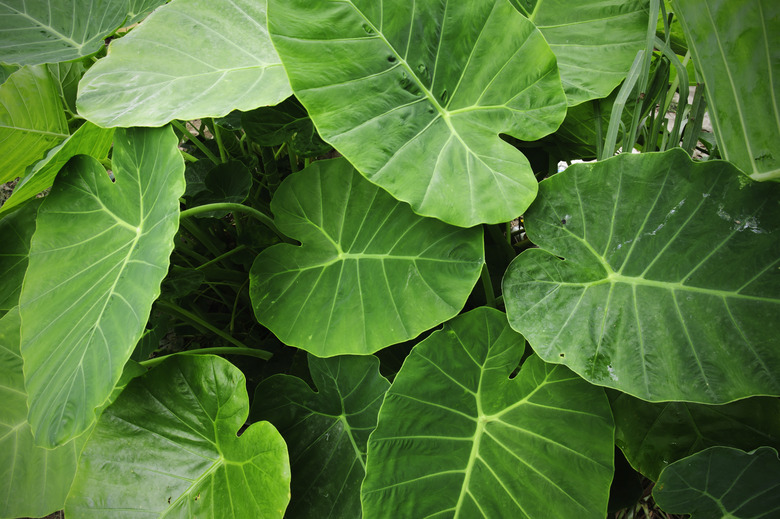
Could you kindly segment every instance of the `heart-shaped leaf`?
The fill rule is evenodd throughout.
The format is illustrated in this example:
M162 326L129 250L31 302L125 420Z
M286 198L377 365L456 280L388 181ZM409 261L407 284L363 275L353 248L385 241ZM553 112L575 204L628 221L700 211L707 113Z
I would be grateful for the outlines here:
M513 4L539 28L556 56L561 78L569 106L574 106L589 100L605 97L625 79L637 52L645 47L649 20L648 0L537 0L533 2L511 0Z
M237 436L248 415L249 403L243 374L226 360L211 355L178 355L165 361L148 374L131 382L118 398L101 416L82 454L74 483L65 506L66 516L86 518L137 518L142 513L148 517L227 518L283 517L289 498L290 473L286 445L274 427L266 422L254 424Z
M78 109L83 116L101 126L160 126L174 119L190 120L195 118L224 116L235 109L248 110L261 106L276 104L289 96L291 92L284 70L267 34L265 0L237 0L226 2L214 2L210 0L174 0L154 11L138 28L111 44L108 56L97 63L87 72L79 86Z
M780 514L780 460L775 449L764 447L749 453L727 447L712 447L706 450L672 464L663 471L653 491L654 500L665 512L677 514L690 514L691 519L761 519L776 517Z
M723 156L756 180L780 180L780 152L777 145L780 134L780 93L773 78L780 77L780 3L774 0L756 0L748 2L673 0L674 10L682 24L688 44L706 87L708 110Z
M606 515L613 460L613 421L604 391L585 382L564 367L546 364L534 355L526 360L515 378L509 378L523 356L524 338L511 330L503 313L483 307L458 317L417 345L406 359L380 409L377 427L369 439L366 476L362 489L363 510L366 517L521 517L538 518L559 517L602 518Z
M15 187L12 195L0 208L0 213L4 212L33 197L51 186L59 170L74 156L82 154L91 156L100 160L105 159L112 145L114 130L101 128L87 122L60 144L47 152L45 157L34 166L20 181Z
M15 64L31 64L52 63L76 60L96 53L104 46L104 39L114 32L126 18L128 10L128 0L3 0L0 4L0 58L4 63Z
M40 201L32 201L15 212L0 219L0 242L3 246L0 250L0 317L10 310L18 305L23 281L28 263L30 241L35 229L35 220Z
M484 254L481 228L463 229L417 215L407 206L364 179L343 159L316 162L304 170L285 179L276 192L271 204L277 227L285 234L302 242L302 246L279 244L262 251L255 261L250 274L250 292L257 319L287 345L298 347L321 357L349 354L369 354L389 345L410 339L457 314L462 308L482 269Z
M525 336L536 352L548 362L563 363L594 384L612 387L649 401L680 400L704 403L724 403L753 395L780 395L780 351L777 347L780 329L780 240L775 239L780 229L780 190L776 186L742 185L740 173L729 163L718 161L695 164L680 148L661 154L623 154L603 162L575 165L541 183L539 197L524 218L529 238L541 248L524 251L508 268L502 287L511 326Z
M286 68L295 95L303 103L322 137L346 157L366 178L412 206L415 212L465 227L484 222L506 222L524 211L536 195L537 183L526 157L498 136L502 132L530 142L555 131L565 116L566 102L552 51L537 28L505 0L474 0L467 2L424 0L379 4L372 0L355 0L336 3L312 3L306 0L269 0L269 34Z
M105 401L122 373L122 369L143 331L161 282L167 272L179 215L178 199L184 191L183 162L173 130L165 129L124 129L116 131L113 154L114 185L101 164L89 156L76 156L62 171L38 212L37 227L31 242L29 266L20 299L25 382L29 397L29 420L38 444L48 447L59 445L80 434L95 420L94 409Z
M275 375L263 381L256 389L252 410L253 420L267 420L276 426L286 440L290 454L292 477L291 491L292 499L285 517L311 517L341 519L361 517L360 489L365 473L365 459L368 437L375 427L380 405L390 384L379 372L379 360L373 356L341 356L324 360L309 354L308 360L310 372L318 391L313 391L301 378L285 375Z
M770 446L780 450L780 400L775 398L757 397L719 406L696 404L683 402L649 403L622 393L612 399L611 404L616 425L616 442L634 468L650 479L656 480L664 467L671 463L709 447L718 445L733 447L748 451L763 446Z
M69 136L67 123L56 85L46 66L24 67L14 72L0 87L0 184L24 176L26 167L44 156L45 152Z

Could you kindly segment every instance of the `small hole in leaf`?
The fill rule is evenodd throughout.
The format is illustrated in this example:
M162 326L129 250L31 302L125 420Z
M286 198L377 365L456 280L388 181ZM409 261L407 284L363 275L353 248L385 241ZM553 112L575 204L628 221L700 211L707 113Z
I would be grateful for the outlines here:
M566 219L562 219L561 222L561 224L565 225L567 222L567 220Z
M363 28L366 33L369 34L373 34L374 32L373 28L369 25L367 24L363 24Z
M391 63L394 63L396 61L396 57L391 55L392 56L388 56L387 61Z
M447 90L443 90L439 96L442 102L446 102L448 98L448 94Z
M559 356L560 358L564 358L565 357L565 353L560 353Z

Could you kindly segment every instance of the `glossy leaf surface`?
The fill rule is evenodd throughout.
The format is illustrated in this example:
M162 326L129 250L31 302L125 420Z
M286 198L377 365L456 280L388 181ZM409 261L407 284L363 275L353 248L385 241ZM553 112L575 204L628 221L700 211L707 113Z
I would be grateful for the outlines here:
M755 180L780 180L780 91L777 84L780 70L780 3L773 0L736 1L724 0L674 0L675 13L679 16L694 59L706 85L708 109L723 157L730 161Z
M694 164L681 149L660 154L622 155L600 163L575 165L543 182L538 199L524 217L528 237L541 248L524 251L509 267L502 286L511 325L526 337L536 352L548 362L563 363L592 383L612 387L649 401L682 400L704 403L724 403L753 395L780 395L780 351L778 347L780 300L780 207L776 187L756 184L742 187L738 170L724 161Z
M118 28L126 17L128 0L3 0L0 4L0 58L4 63L17 64L31 64L52 63L75 60L97 53L104 44L103 40Z
M12 195L0 208L0 213L6 211L35 196L51 186L59 170L74 156L82 154L91 156L101 160L106 158L111 147L114 133L113 129L104 129L96 126L89 122L87 122L61 143L48 151L43 159L35 164L29 172L20 181L15 187Z
M277 190L271 205L277 227L285 234L302 242L302 246L279 244L264 250L257 258L250 273L250 292L257 319L287 345L298 347L323 358L343 354L369 354L389 345L407 340L455 315L460 311L480 274L484 258L481 228L463 229L414 214L412 210L360 176L345 159L317 162L286 179Z
M179 355L164 362L144 377L132 381L115 402L101 416L82 454L74 484L65 507L66 516L89 518L117 517L216 518L282 517L289 500L289 465L285 443L274 427L266 422L253 424L238 437L237 433L247 418L249 407L244 375L226 360L211 355Z
M750 453L727 447L713 447L671 465L665 469L653 491L653 496L657 504L666 512L680 514L690 514L691 519L752 519L776 517L780 512L780 460L775 449L763 447Z
M253 420L266 420L275 425L287 442L292 473L291 502L286 514L287 518L304 517L343 519L361 517L360 487L365 475L365 459L368 437L375 427L382 400L390 384L379 372L379 360L373 356L341 356L328 359L321 359L310 355L308 359L310 372L317 388L316 393L301 378L285 375L275 375L265 380L257 387L252 409Z
M19 331L20 323L18 308L14 308L0 320L0 400L3 406L0 415L0 518L41 517L61 509L74 476L79 452L84 442L81 437L52 450L34 446L32 431L27 423L27 404L19 345L20 341Z
M295 95L303 103L322 137L342 153L366 178L412 206L415 212L466 227L482 222L507 222L525 210L536 194L537 184L526 157L497 136L502 132L530 142L554 131L564 118L566 103L554 57L540 32L505 0L483 0L463 2L429 0L383 4L368 0L313 4L304 0L269 0L269 32L288 73Z
M115 134L113 162L116 181L113 185L103 166L91 157L81 156L74 158L59 175L52 190L38 212L37 227L31 243L29 265L20 300L23 327L21 348L25 363L25 383L29 396L29 419L38 444L49 447L59 445L80 434L95 420L94 409L106 400L145 327L152 303L159 293L160 282L167 272L175 234L178 227L178 200L184 190L183 163L173 131L166 129L121 129Z
M573 106L589 100L605 97L625 79L638 50L645 48L648 25L648 0L541 0L531 1L511 0L520 12L527 15L541 31L555 55L569 106Z
M138 28L111 44L109 55L94 65L85 75L79 87L78 109L83 116L101 126L160 126L174 119L188 120L204 117L224 116L234 109L247 110L280 102L291 94L286 76L267 34L265 1L237 0L230 2L215 2L208 0L175 0L153 12Z
M454 319L417 346L406 359L381 407L377 427L369 439L367 474L361 491L365 517L499 517L534 518L563 517L601 518L605 517L613 463L613 422L604 390L586 383L563 366L547 365L534 355L524 362L516 377L509 379L523 355L524 339L510 328L503 313L483 307Z
M780 400L775 398L759 397L737 401L726 405L716 406L679 402L649 403L622 393L611 401L616 427L616 443L634 468L650 479L655 480L667 465L709 447L718 445L734 447L747 451L763 446L770 446L780 450Z
M28 262L30 240L35 229L35 220L40 201L34 201L10 215L6 215L0 221L0 242L3 246L0 250L0 317L8 311L18 305L22 285Z
M68 128L56 85L46 67L41 65L33 67L24 67L14 72L0 87L0 184L24 176L25 168L43 157L46 150L58 144L69 135Z

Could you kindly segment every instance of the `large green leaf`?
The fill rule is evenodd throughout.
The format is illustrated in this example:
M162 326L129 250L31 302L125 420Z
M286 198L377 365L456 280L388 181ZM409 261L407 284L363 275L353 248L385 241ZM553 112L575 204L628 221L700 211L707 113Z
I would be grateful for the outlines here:
M22 285L28 262L30 241L35 229L35 220L40 201L33 201L17 211L0 219L0 242L3 246L0 250L0 317L10 310L18 305Z
M20 300L25 383L29 396L29 420L38 444L49 447L58 445L81 433L95 420L94 409L106 400L144 329L152 303L159 293L159 285L167 271L175 233L178 227L178 199L184 191L183 163L173 130L165 129L122 129L115 133L113 165L116 182L112 183L104 168L93 157L81 156L72 159L62 171L38 212L37 227L32 239L29 264Z
M226 360L211 355L179 355L166 361L145 376L130 383L121 395L101 416L82 454L73 486L65 506L66 516L84 518L164 517L199 518L281 518L289 500L290 473L286 444L274 427L266 422L254 424L237 436L248 415L249 403L243 374Z
M638 51L645 48L649 17L648 0L511 0L513 4L539 28L555 54L569 105L573 106L589 100L605 97L624 80Z
M723 156L756 180L780 180L780 92L776 78L780 77L780 2L773 0L674 0L675 13L679 16L693 56L706 87L708 110Z
M252 420L267 420L276 426L286 440L290 454L292 477L292 500L285 517L325 518L344 519L361 517L360 489L365 473L365 459L368 437L376 425L377 415L385 393L391 384L379 374L379 360L373 356L342 356L329 359L320 359L310 355L308 359L310 372L319 391L313 391L301 378L285 375L275 375L263 381L256 389L252 410Z
M22 367L22 359L19 349L20 340L19 333L20 321L17 307L0 319L0 400L2 404L0 414L0 518L41 517L62 508L75 473L78 457L84 438L73 440L53 450L34 446L32 433L27 422L27 404Z
M27 395L25 391L20 346L20 320L18 306L0 320L0 395L3 405L0 415L0 486L0 518L27 516L39 517L63 508L67 494L73 480L79 455L90 431L53 450L35 446L31 429L27 421ZM118 383L105 405L116 399L128 382L146 371L139 364L131 361L125 367Z
M42 158L46 150L58 144L69 135L67 123L56 85L46 67L41 65L32 67L24 67L14 72L0 87L0 183L4 183L24 175L27 166Z
M637 155L625 154L595 164L577 164L540 184L540 196L525 216L527 235L541 248L524 251L509 267L503 283L507 311L513 328L524 334L536 352L548 362L563 363L592 383L612 387L649 401L678 400L706 403L724 403L753 395L780 395L780 352L778 348L780 301L780 205L777 185L742 185L743 176L728 162L718 161L696 164L679 148L668 152Z
M250 273L250 293L257 319L287 345L298 347L323 358L343 354L369 354L387 346L413 338L422 332L454 316L460 311L480 274L484 259L481 228L463 229L414 214L411 209L363 178L343 159L316 162L304 170L285 179L276 192L271 204L277 227L286 234L302 242L302 246L279 244L264 250L257 258Z
M167 2L167 0L129 0L128 18L125 24L127 26L139 22L145 18L151 11Z
M780 515L780 462L777 451L766 446L749 453L726 447L713 447L671 465L665 469L653 491L654 500L665 512L690 515L692 519L768 519Z
M613 421L604 391L585 382L564 367L545 364L536 355L528 358L514 378L509 378L523 356L524 339L510 329L503 313L483 307L457 318L416 346L406 359L380 409L377 427L369 439L366 477L361 491L365 517L478 517L491 518L605 517L613 465Z
M553 54L540 32L506 0L480 0L465 2L425 0L379 4L373 0L355 0L336 3L312 3L306 0L269 0L269 32L283 62L295 94L306 107L321 136L345 156L365 177L411 205L418 214L433 216L456 225L471 226L481 222L505 222L524 211L536 195L537 184L528 161L521 153L498 137L501 132L529 142L555 131L565 116L566 102Z
M780 450L780 399L761 397L742 400L721 406L714 406L681 402L649 403L622 393L611 401L616 427L616 443L634 468L650 479L656 480L664 466L709 447L719 445L739 448L747 451L762 446L771 446Z
M18 64L31 64L52 63L75 60L97 53L104 44L103 40L117 29L126 18L129 0L0 0L0 60L5 63Z
M83 116L101 126L159 126L171 120L224 116L234 109L249 110L260 106L276 104L289 96L291 91L283 68L267 34L265 1L243 0L216 2L209 0L175 0L155 10L138 28L111 44L108 56L97 63L86 73L79 87L78 109Z
M59 170L74 156L82 154L89 155L101 160L106 158L111 147L113 139L114 130L97 127L90 122L86 122L63 142L47 152L45 157L33 166L31 170L20 181L15 187L12 195L0 208L0 213L8 210L33 197L51 186Z

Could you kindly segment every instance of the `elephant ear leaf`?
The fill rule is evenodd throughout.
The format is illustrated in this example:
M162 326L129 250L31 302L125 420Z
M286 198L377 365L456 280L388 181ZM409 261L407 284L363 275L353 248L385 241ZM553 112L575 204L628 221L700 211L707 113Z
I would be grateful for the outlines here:
M654 500L665 512L677 514L690 514L691 519L737 518L745 519L777 517L780 512L780 460L775 449L764 446L749 453L729 447L715 446L667 466L661 474L653 491Z
M366 474L362 489L363 511L366 517L563 517L602 518L606 515L609 489L613 474L613 421L604 389L588 384L564 367L543 363L536 355L528 358L514 378L510 377L523 356L524 338L510 329L503 313L484 307L459 316L418 344L406 359L380 409L377 427L369 439Z
M360 489L365 473L365 460L368 438L375 426L382 400L390 384L379 372L379 360L373 356L341 356L325 359L309 355L308 359L311 375L317 387L316 393L301 378L285 375L275 375L263 381L256 389L252 410L253 420L267 420L277 427L285 439L290 451L292 477L291 490L291 504L286 513L287 518L331 517L335 519L361 516Z
M184 166L175 135L170 128L156 129L122 129L115 132L113 159L115 184L97 159L83 155L75 157L59 174L51 191L38 211L36 229L31 241L28 268L20 299L22 325L21 350L24 361L25 384L29 397L29 420L37 444L51 448L79 435L95 421L94 410L106 400L120 377L123 368L145 328L153 302L159 294L161 282L167 272L175 234L178 228L179 198L184 191Z
M695 163L680 148L657 154L623 154L602 162L575 165L541 183L539 197L524 217L529 238L541 248L526 250L511 262L503 281L503 291L510 323L545 361L565 364L591 383L611 387L649 401L669 400L721 404L751 396L780 394L780 350L777 346L780 335L780 239L780 185L742 184L744 178L732 164L722 161Z
M66 516L83 518L194 517L205 519L236 518L282 518L289 499L290 469L285 441L268 421L252 424L238 437L239 429L245 424L249 409L245 378L240 370L222 358L209 355L179 355L165 361L146 375L131 382L112 405L102 414L82 453L74 482L65 507Z
M470 227L483 222L495 223L509 221L525 210L536 195L537 182L526 156L499 137L500 132L531 142L555 131L566 114L566 100L553 53L539 30L506 0L379 2L368 0L323 3L304 0L269 0L268 30L290 79L294 93L307 110L323 139L331 144L367 178L411 206L416 213L437 218L454 225Z

